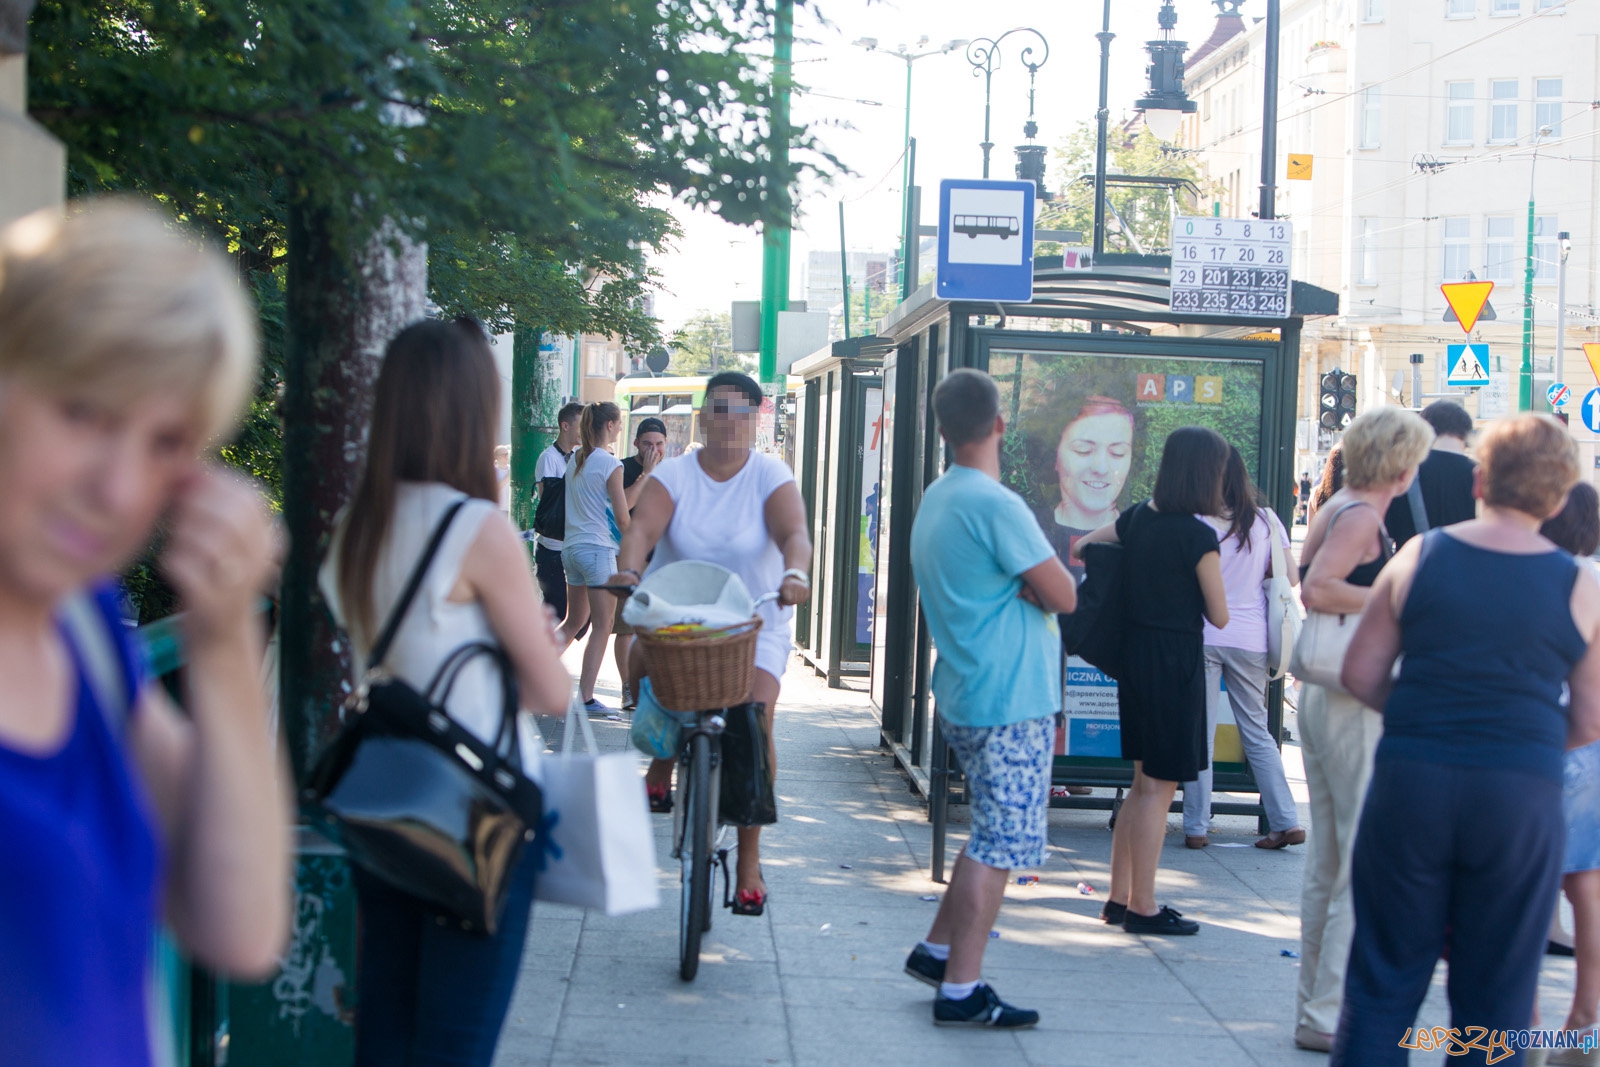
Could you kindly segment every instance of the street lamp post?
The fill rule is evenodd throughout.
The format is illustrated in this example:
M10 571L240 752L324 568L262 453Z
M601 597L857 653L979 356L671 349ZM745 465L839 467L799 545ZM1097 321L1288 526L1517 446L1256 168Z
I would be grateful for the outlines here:
M1532 411L1532 352L1534 336L1533 285L1535 270L1534 250L1535 210L1535 179L1538 148L1542 140L1552 132L1551 126L1541 126L1535 135L1530 172L1530 189L1527 213L1527 229L1525 259L1523 326L1523 349L1519 377L1518 411Z
M1565 347L1566 299L1567 269L1571 248L1570 233L1562 230L1557 236L1559 253L1558 269L1556 352L1554 370L1554 380L1559 383L1565 383L1564 359Z
M1099 92L1096 116L1097 134L1094 179L1094 204L1092 246L1093 262L1098 264L1104 249L1106 202L1106 166L1107 162L1109 49L1115 35L1110 32L1111 0L1104 0L1102 31L1096 35L1100 48Z
M1171 0L1165 0L1157 16L1162 38L1145 44L1150 57L1148 93L1135 103L1144 113L1147 128L1161 141L1170 141L1175 137L1184 116L1197 109L1184 90L1184 55L1187 43L1171 38L1178 17ZM1097 263L1104 250L1107 203L1106 186L1108 123L1109 46L1115 35L1110 32L1111 1L1104 0L1102 30L1096 36L1100 44L1100 75L1094 184L1093 253Z
M900 276L902 299L907 298L915 287L916 279L909 277L911 243L919 238L913 231L917 222L911 219L911 174L910 129L912 81L912 66L915 61L933 56L946 54L969 44L966 39L953 39L936 49L913 53L903 43L894 50L880 53L903 61L906 69L902 170L902 206L903 232L901 241ZM879 52L877 39L863 37L852 43L870 52ZM929 38L923 37L919 42L919 46L926 44Z
M984 138L980 145L983 155L982 175L986 180L989 176L991 151L993 146L991 139L991 96L992 74L1001 61L1000 45L1010 35L1020 33L1033 34L1043 48L1043 56L1035 63L1031 58L1034 52L1034 45L1028 45L1021 50L1020 59L1029 72L1031 84L1038 70L1048 61L1049 44L1040 32L1030 27L1016 27L993 39L977 39L967 45L966 56L975 77L981 74L985 82L985 103Z

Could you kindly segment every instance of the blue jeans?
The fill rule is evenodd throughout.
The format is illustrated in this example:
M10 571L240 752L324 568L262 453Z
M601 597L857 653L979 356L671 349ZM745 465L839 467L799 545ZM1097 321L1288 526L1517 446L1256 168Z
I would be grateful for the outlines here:
M1349 957L1342 1012L1330 1067L1402 1067L1409 1053L1398 1046L1427 993L1437 960L1449 951L1448 995L1452 1026L1514 1031L1529 1027L1551 917L1559 890L1564 842L1560 782L1517 770L1454 766L1385 757L1379 751L1357 837L1352 870L1355 929ZM1480 1049L1448 1063L1465 1067L1487 1063ZM1527 1054L1519 1051L1504 1067L1521 1066Z
M436 910L417 898L396 889L357 868L353 869L361 922L357 967L356 1067L489 1067L518 975L532 904L539 849L528 847L514 872L499 930L492 938L462 931L454 922L438 924Z

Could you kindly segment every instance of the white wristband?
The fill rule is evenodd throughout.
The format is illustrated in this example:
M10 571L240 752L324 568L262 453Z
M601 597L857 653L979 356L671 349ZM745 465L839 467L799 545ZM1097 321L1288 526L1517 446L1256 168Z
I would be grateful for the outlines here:
M780 580L780 584L784 581L792 578L809 587L811 583L809 576L806 572L797 568L791 568L783 572Z

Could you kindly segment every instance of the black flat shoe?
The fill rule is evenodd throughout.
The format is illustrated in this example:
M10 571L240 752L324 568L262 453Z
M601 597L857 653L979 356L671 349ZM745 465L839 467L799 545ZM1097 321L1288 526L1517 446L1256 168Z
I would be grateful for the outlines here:
M1197 922L1181 918L1181 913L1172 908L1163 906L1155 916L1144 916L1130 911L1126 913L1123 925L1124 930L1129 933L1147 935L1186 936L1198 934L1200 928Z
M1107 900L1102 910L1101 917L1103 922L1113 925L1121 925L1128 914L1126 905Z

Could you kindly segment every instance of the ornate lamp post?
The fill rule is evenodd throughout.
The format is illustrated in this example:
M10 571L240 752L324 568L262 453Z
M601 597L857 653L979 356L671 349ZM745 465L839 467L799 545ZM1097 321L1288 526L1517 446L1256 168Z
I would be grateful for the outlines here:
M1196 104L1186 96L1183 84L1186 42L1171 39L1178 17L1171 0L1166 0L1158 15L1158 23L1162 32L1162 39L1149 41L1146 46L1151 61L1148 68L1149 88L1148 94L1135 103L1144 113L1146 125L1157 138L1164 142L1173 141L1184 116L1195 112Z
M984 139L980 144L983 154L983 178L989 178L990 155L993 145L990 134L992 74L1001 64L1001 43L1014 34L1030 34L1038 40L1044 54L1034 61L1035 45L1029 44L1021 50L1019 59L1029 71L1030 81L1029 98L1030 107L1029 120L1023 129L1030 142L1037 132L1037 126L1033 119L1034 81L1037 72L1048 60L1049 44L1040 32L1030 27L1017 27L993 39L977 39L967 45L966 56L975 77L981 75L985 82L985 104ZM1041 164L1043 160L1044 146L1022 146L1036 154ZM1023 165L1023 149L1019 149L1019 171Z

